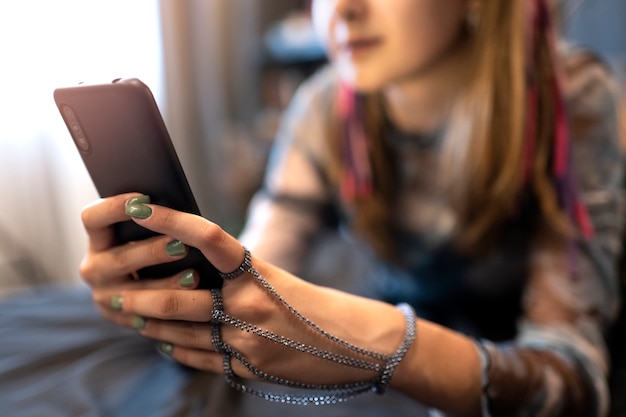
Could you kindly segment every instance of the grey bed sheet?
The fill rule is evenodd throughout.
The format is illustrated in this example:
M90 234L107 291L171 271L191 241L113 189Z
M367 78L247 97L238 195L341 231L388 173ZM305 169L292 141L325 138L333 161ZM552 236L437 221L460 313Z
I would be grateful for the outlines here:
M154 343L131 330L118 327L103 320L93 305L90 294L85 287L56 289L44 287L33 292L0 301L0 417L135 417L222 416L253 417L298 416L420 416L427 412L417 404L394 392L389 392L383 396L369 394L343 404L331 406L292 406L267 402L250 396L244 396L229 388L220 376L193 371L178 364L158 352Z
M108 416L149 416L160 417L201 415L210 396L201 395L196 383L202 382L207 389L215 377L193 372L162 356L155 348L155 343L128 330L108 323L101 319L85 289L60 290L45 288L30 294L0 301L0 417Z

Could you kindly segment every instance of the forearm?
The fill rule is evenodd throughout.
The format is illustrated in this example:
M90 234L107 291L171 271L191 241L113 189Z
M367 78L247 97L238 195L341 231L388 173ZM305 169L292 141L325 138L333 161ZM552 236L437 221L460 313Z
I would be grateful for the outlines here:
M391 386L415 399L425 405L459 416L479 416L481 400L481 366L475 343L472 339L428 321L418 319L417 328L417 335L414 345L398 368L392 381Z
M545 412L551 415L575 416L584 415L596 415L601 407L597 407L592 381L586 375L583 365L557 349L546 346L538 349L511 344L499 345L485 343L491 361L487 372L489 387L485 394L491 416L513 416L528 412L535 416ZM483 388L482 362L478 353L476 340L418 317L416 338L411 348L397 369L391 381L392 388L405 394L424 405L458 416L481 416ZM405 326L402 316L392 305L350 296L331 290L322 289L325 317L335 317L332 323L327 323L334 333L361 346L387 353L393 352L400 344Z
M459 333L422 319L418 319L416 337L410 349L394 373L390 386L423 404L459 416L480 416L481 392L481 366L474 340ZM324 308L322 313L311 311L311 314L321 314L319 320L335 319L326 324L333 334L369 349L374 349L387 354L394 352L400 344L406 327L402 314L393 306L385 303L348 295L331 289L322 289ZM309 291L308 301L314 298Z
M487 381L481 381L481 369L483 365L476 355L476 342L456 333L423 320L418 320L418 336L415 344L397 371L392 386L424 404L460 416L480 415L482 394L488 407L489 415L493 417L522 415L595 416L604 414L601 396L605 382L600 372L593 372L576 359L555 348L533 348L511 345L484 344L487 354ZM483 382L488 383L488 388L482 393ZM593 375L599 377L595 381Z

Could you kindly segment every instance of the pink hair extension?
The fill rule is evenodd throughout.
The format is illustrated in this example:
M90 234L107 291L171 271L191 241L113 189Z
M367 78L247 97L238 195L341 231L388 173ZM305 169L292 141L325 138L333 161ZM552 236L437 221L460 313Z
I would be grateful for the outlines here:
M341 198L346 203L351 204L358 198L366 198L371 196L373 188L367 136L364 126L363 100L348 84L340 83L338 91L338 111L343 125L341 154L343 167L340 188Z
M530 5L530 17L532 22L531 43L529 62L532 62L537 49L537 44L540 38L546 38L554 68L554 77L552 81L552 94L555 111L555 130L552 166L552 173L562 205L575 222L585 238L591 238L594 232L586 207L581 203L573 181L570 154L570 135L565 103L563 95L562 83L564 73L556 52L557 37L552 24L546 0L534 0ZM537 114L537 99L536 80L530 79L528 90L528 124L526 142L525 163L526 176L531 164L536 132Z

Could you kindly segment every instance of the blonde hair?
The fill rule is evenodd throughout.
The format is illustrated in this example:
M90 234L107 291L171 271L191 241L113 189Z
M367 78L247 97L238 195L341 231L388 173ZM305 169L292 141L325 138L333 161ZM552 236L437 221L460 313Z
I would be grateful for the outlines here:
M479 14L480 23L469 36L467 52L471 70L450 116L441 154L439 174L446 197L458 214L457 244L467 251L485 246L503 222L517 214L523 194L528 190L537 204L544 223L556 231L567 233L571 230L566 216L560 205L558 191L551 177L550 169L555 130L555 115L553 81L556 76L556 67L548 40L541 37L534 42L534 49L529 44L532 30L526 1L490 1L481 3ZM383 105L380 95L368 95L365 99L363 118L369 142L369 153L373 176L373 190L370 197L357 199L352 202L354 228L382 253L393 257L393 242L390 232L392 212L388 203L396 192L392 166L383 138L384 128ZM532 153L527 155L528 103L529 77L537 88L537 110ZM330 177L338 183L342 169L340 120L336 118L330 137L336 158L330 169Z

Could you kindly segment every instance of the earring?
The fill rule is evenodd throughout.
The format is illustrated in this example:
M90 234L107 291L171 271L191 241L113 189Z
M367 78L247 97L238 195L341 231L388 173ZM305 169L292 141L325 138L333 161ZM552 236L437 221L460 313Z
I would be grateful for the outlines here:
M470 32L474 32L479 27L480 23L480 16L479 11L475 8L470 8L467 13L465 21L466 25Z

